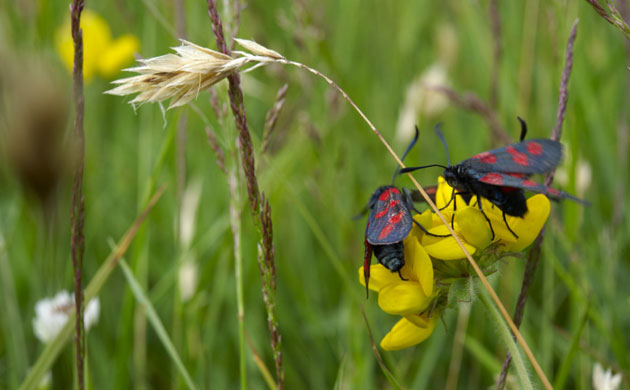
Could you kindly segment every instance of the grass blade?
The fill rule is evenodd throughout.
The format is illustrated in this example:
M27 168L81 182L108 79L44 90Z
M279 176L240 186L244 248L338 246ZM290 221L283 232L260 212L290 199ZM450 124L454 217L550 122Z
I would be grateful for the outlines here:
M135 278L132 271L124 260L125 259L120 259L119 264L124 274L137 301L145 307L147 316L157 335L177 367L180 373L183 377L189 389L197 389L191 378L168 335L153 306L139 283Z

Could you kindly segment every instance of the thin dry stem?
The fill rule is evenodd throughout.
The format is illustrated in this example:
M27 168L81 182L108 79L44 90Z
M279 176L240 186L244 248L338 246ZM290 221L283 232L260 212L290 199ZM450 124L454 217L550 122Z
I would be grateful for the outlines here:
M626 38L630 39L630 27L627 22L625 22L621 14L614 5L609 0L605 1L610 12L610 14L601 6L597 0L586 0L595 10L599 15L612 25L616 27L623 32Z
M559 141L561 137L562 127L566 113L566 109L568 100L568 84L572 69L573 61L573 48L577 33L577 29L578 21L576 20L572 27L567 44L565 64L562 74L559 90L559 99L555 126L553 127L551 138L554 140ZM535 272L541 255L545 228L543 227L535 241L529 252L528 259L524 273L521 290L517 299L516 307L513 318L517 328L521 325L529 287L533 281ZM503 389L504 387L512 357L508 350L506 354L499 379L497 383L497 389ZM551 186L554 177L555 169L545 178L545 186Z
M501 314L516 337L546 389L552 389L551 385L524 339L518 330L507 311L490 285L487 279L473 258L464 246L462 241L455 233L450 224L439 210L423 188L409 172L407 175L412 182L432 209L438 216L462 250L484 286L499 309ZM405 166L399 157L382 135L348 95L332 80L318 71L303 64L285 59L275 61L278 62L293 65L306 70L324 79L343 96L364 120L394 158L403 169Z
M234 71L227 76L229 84L228 94L232 111L239 134L239 147L243 169L245 175L250 209L254 223L260 235L259 254L258 261L263 277L263 296L267 312L271 345L274 355L276 370L277 390L283 389L284 383L284 370L282 360L282 339L279 333L276 304L276 279L273 244L273 235L271 221L271 209L268 202L260 195L255 169L255 163L252 143L245 112L239 74ZM221 19L217 11L214 0L208 0L208 10L212 23L213 32L220 52L229 57L231 54L225 41ZM258 59L259 63L263 65L267 61L285 58L278 53L268 49L251 41L237 40L239 44L256 55L251 57ZM242 53L245 59L250 58L246 53Z
M76 318L75 323L76 364L77 374L77 383L80 390L84 390L84 372L85 336L83 320L83 296L82 279L83 259L85 243L84 232L84 221L85 217L84 198L82 189L84 170L84 150L85 146L84 125L83 66L83 38L80 23L81 16L84 6L84 0L74 0L70 7L71 21L71 29L74 45L73 90L75 105L74 138L76 156L75 154L73 181L71 215L70 213L72 235L71 247L74 277L75 303Z

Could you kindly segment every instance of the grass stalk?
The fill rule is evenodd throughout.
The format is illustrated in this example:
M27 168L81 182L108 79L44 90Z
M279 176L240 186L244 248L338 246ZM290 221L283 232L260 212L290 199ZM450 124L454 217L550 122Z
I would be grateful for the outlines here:
M83 390L85 386L84 377L85 337L83 319L83 294L82 281L83 259L85 245L84 228L85 213L83 189L84 161L85 146L84 123L83 65L83 34L80 25L81 16L84 6L84 0L74 0L70 6L71 22L71 32L74 44L73 81L73 92L75 105L74 138L75 148L71 211L70 215L72 235L71 242L71 250L74 276L75 318L75 335L76 357L77 383L79 390Z
M476 262L464 246L462 241L455 233L451 226L420 184L410 173L406 173L408 177L421 194L432 210L436 213L465 255L470 264L499 310L499 311L520 344L546 389L552 389L551 384L535 358L529 347L517 328L509 314L491 286ZM383 144L399 165L404 168L404 164L396 153L375 126L365 115L343 89L342 89L332 80L320 72L301 63L283 59L276 59L275 62L296 66L306 70L324 79L330 85L338 91L358 113Z
M562 74L559 92L559 99L557 112L556 123L552 131L551 139L558 141L561 137L562 127L566 113L566 109L568 100L568 82L571 74L573 61L573 48L577 33L577 27L578 21L576 20L572 27L567 44L565 64ZM544 239L545 227L543 227L531 248L529 252L525 270L523 276L521 290L517 299L516 308L513 317L514 322L518 328L521 325L528 291L531 284L541 256L543 239ZM505 358L500 376L497 385L497 389L503 389L509 368L512 354L508 351ZM548 186L552 185L555 169L545 178L545 185Z
M229 86L228 94L231 108L239 135L238 146L241 157L241 163L246 181L248 199L253 221L258 233L259 249L258 263L263 283L262 292L267 314L271 345L276 367L276 376L277 388L281 390L284 386L284 370L282 362L281 337L278 328L278 324L276 304L276 272L274 259L273 234L271 219L271 209L269 203L260 192L256 175L253 147L246 117L242 91L240 87L240 77L237 71L227 75ZM217 10L214 0L207 0L208 9L219 52L230 56L230 51L225 41L222 22ZM241 339L241 350L244 351L244 343Z
M228 184L230 191L230 222L233 236L234 256L234 269L236 282L237 312L239 332L239 366L241 389L247 390L247 378L245 352L244 302L243 295L243 287L242 266L243 260L241 246L241 206L240 193L238 187L238 181L236 173L236 166L229 170L228 179Z

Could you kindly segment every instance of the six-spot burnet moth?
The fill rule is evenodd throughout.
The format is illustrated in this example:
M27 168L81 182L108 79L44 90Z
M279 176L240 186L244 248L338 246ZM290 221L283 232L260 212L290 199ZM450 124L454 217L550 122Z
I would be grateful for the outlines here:
M428 167L437 166L444 168L443 177L454 190L450 201L454 202L454 213L456 209L456 195L471 195L476 196L478 206L490 226L493 240L495 236L490 220L482 210L481 197L485 198L500 209L503 213L503 219L509 231L517 238L518 237L507 224L506 215L523 217L528 210L524 190L544 194L553 199L567 198L580 203L588 203L567 193L538 183L529 179L531 175L548 173L557 167L562 159L562 146L560 142L548 139L537 139L522 141L527 131L525 122L519 118L522 127L521 142L487 151L476 155L455 165L446 166L435 164L419 167L411 167L400 170L401 174ZM446 147L446 143L437 125L436 132Z
M393 185L394 180L400 174L399 165L395 170L392 180L392 184L379 187L372 195L365 210L369 213L365 234L364 273L367 295L369 283L371 256L373 252L379 262L392 272L398 272L401 277L400 271L404 264L404 252L403 239L407 237L411 230L412 223L416 223L425 233L431 234L412 218L411 211L417 211L414 206L409 191L402 191ZM402 157L402 161L417 141L419 133L417 127L415 135Z

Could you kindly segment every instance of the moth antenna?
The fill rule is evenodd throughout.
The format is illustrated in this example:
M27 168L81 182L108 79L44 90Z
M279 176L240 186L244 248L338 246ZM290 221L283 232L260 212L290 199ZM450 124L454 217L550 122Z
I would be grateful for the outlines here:
M447 165L450 166L450 156L448 147L444 137L441 131L441 129L442 123L437 123L434 128L434 130L437 136L438 136L444 147L446 152L447 161Z
M431 164L429 165L420 166L414 167L408 167L401 169L400 169L399 173L402 174L407 173L426 168L435 167L440 167L444 169L448 168L447 167L443 165L439 164Z
M415 144L417 141L419 137L419 130L416 124L415 129L415 134L413 139L408 146L403 155L401 159L402 162L404 160L406 156ZM398 164L393 175L391 183L393 185L395 178L399 175L400 165Z
M521 142L524 140L527 133L527 125L526 123L521 117L517 116L518 121L520 122L521 128L520 140Z

